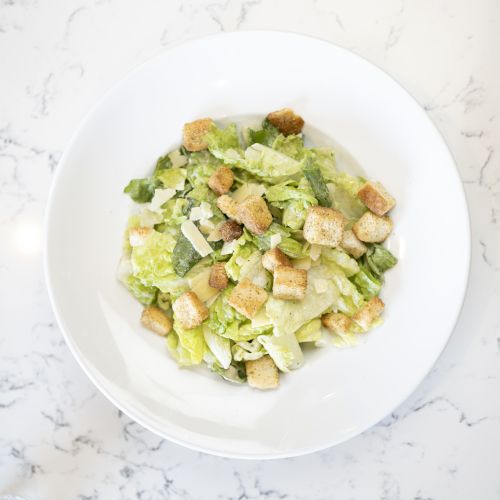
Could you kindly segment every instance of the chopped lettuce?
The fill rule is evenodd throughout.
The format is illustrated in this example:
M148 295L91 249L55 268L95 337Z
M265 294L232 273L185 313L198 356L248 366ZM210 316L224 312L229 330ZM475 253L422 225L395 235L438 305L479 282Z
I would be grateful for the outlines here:
M377 244L371 244L363 258L365 263L376 277L380 277L388 270L397 264L397 258L388 250L381 245Z
M190 154L188 163L186 167L186 171L187 179L193 188L200 186L207 186L208 180L218 167L220 165L220 161L208 151L204 150L199 152L194 152Z
M308 181L317 200L320 206L331 207L332 203L329 192L319 166L316 165L311 158L307 158L303 168L303 172Z
M225 267L227 275L234 281L239 281L241 269L250 257L257 249L250 238L249 239L244 233L237 241L237 245L229 260L226 264Z
M321 320L318 318L312 320L305 324L296 331L295 335L299 343L312 342L318 341L321 337L321 327L322 329Z
M364 303L364 296L357 288L347 277L344 270L333 261L330 261L323 259L326 269L325 276L332 282L336 289L337 295L334 304L335 309L348 315L354 314Z
M207 322L207 325L214 334L220 335L229 338L240 340L238 336L239 326L242 323L247 319L228 304L227 300L234 287L233 285L229 285L217 298L209 309L209 318Z
M284 136L283 134L279 134L276 138L272 144L272 148L277 151L294 159L299 161L303 159L307 153L307 151L304 147L304 143L303 138L299 135L292 135Z
M157 174L157 177L161 182L164 188L171 188L181 192L184 188L185 181L187 177L187 170L184 168L169 168L171 169L164 170Z
M162 173L166 170L172 167L172 163L171 159L169 155L165 155L165 156L158 158L154 171L153 176L156 177Z
M174 317L174 327L167 337L167 346L170 353L180 366L187 366L199 364L202 362L207 347L204 339L203 330L201 326L191 329L183 329Z
M269 147L257 143L248 147L245 151L245 162L239 164L240 168L244 169L261 179L272 184L282 182L292 177L296 177L300 174L301 166L300 162Z
M273 146L274 141L280 134L279 130L274 126L266 119L262 123L262 129L256 130L248 129L248 146L257 143L262 144L268 146Z
M211 352L220 364L224 369L228 369L232 361L231 342L229 339L220 336L212 332L207 325L203 325L203 331L204 339L207 345Z
M382 281L373 274L368 266L361 263L359 272L351 278L353 283L354 283L361 294L368 300L375 296L379 295L382 285Z
M233 358L237 361L244 361L255 360L260 358L266 354L266 352L262 344L257 340L250 341L242 341L235 343L232 347L232 352Z
M364 178L352 176L344 172L338 172L331 180L331 182L328 186L333 202L334 208L342 212L347 219L352 220L357 220L367 210L365 206L356 195L365 182Z
M151 305L155 300L157 295L158 289L152 286L147 286L142 283L137 277L133 275L129 275L124 281L124 283L128 289L136 299L140 302L145 305Z
M130 196L132 200L138 203L145 203L150 202L154 195L155 189L161 186L161 182L157 179L153 177L149 178L139 179L134 179L130 181L128 185L124 188L124 192Z
M232 165L241 165L243 158L243 152L238 135L238 132L235 123L231 123L225 128L218 128L217 126L213 125L210 131L204 136L208 144L208 148L212 155L227 164Z
M173 268L176 274L181 277L185 276L188 271L198 262L202 259L202 257L187 238L181 233L180 233L172 253L172 262Z
M336 165L335 153L332 148L311 148L308 152L308 156L313 159L315 165L319 166L323 178L327 181L331 181L335 179L338 175Z
M293 333L288 333L278 337L273 335L263 335L256 338L262 344L267 352L271 357L279 369L284 372L299 368L303 363L303 354L296 337Z
M351 277L360 271L359 267L358 262L344 251L338 248L322 247L322 254L323 260L329 261L334 263L341 268L347 277Z

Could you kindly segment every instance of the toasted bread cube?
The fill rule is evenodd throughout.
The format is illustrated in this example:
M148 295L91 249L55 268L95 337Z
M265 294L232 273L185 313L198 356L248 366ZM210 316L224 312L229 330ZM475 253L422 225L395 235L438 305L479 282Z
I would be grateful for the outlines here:
M232 291L228 299L228 303L237 311L249 319L253 317L267 300L267 293L264 289L253 284L249 279L246 278L241 281L238 284Z
M277 266L285 266L290 267L292 266L291 262L288 258L280 249L276 247L264 253L262 257L262 264L265 269L273 273Z
M225 166L220 166L211 176L208 181L208 185L217 195L221 195L227 193L230 189L234 181L234 177L233 173L231 169Z
M194 292L190 291L184 293L173 303L172 308L176 317L184 329L191 329L201 324L204 320L208 318L209 313L207 308L205 305Z
M234 240L239 238L243 233L243 227L234 220L226 220L219 229L219 234L221 235L223 242L230 242Z
M380 217L367 210L354 225L352 229L356 237L363 242L375 243L376 242L382 242L389 236L392 231L393 225L392 220L387 216Z
M255 234L260 235L264 234L271 224L272 222L272 216L265 201L261 196L253 195L246 198L238 207L238 214L241 221L249 231Z
M239 214L238 208L238 204L228 195L224 194L217 198L216 204L219 209L224 214L231 219L235 220L236 222L241 223L241 220Z
M344 334L348 333L353 323L349 317L342 313L330 313L322 316L321 320L323 325L330 331L335 334Z
M287 300L303 300L305 296L307 285L307 270L299 269L287 266L278 266L274 269L273 296L278 299Z
M143 311L141 317L141 321L142 325L157 334L161 336L165 336L171 331L172 327L172 322L170 318L159 308L155 306L147 306Z
M367 248L356 236L352 230L347 230L343 232L342 240L340 244L341 248L351 255L353 258L358 259L367 252Z
M207 148L208 145L204 138L206 134L212 126L213 122L211 118L204 118L185 124L183 130L183 146L189 151L200 151Z
M381 183L377 182L366 182L357 194L360 200L374 213L379 216L383 216L396 205L396 200L389 194Z
M217 263L212 266L211 271L209 278L209 286L213 288L219 289L221 290L226 288L228 284L228 278L225 269L225 263Z
M267 355L255 360L245 361L245 367L249 386L258 389L264 390L277 388L279 384L279 372L277 366L269 355Z
M363 330L367 330L376 319L381 315L383 311L385 306L382 300L378 297L374 297L368 301L361 309L356 312L352 318Z
M345 222L344 216L338 211L327 207L317 206L309 207L303 229L303 233L304 237L309 243L335 247L339 245L342 239L343 230Z
M138 246L142 246L147 238L153 231L153 229L148 227L134 227L129 230L129 241L131 246L134 247Z
M304 120L300 116L295 114L294 111L289 108L285 108L280 110L272 112L267 115L267 120L273 125L282 133L286 136L293 134L298 134L301 132L304 125Z

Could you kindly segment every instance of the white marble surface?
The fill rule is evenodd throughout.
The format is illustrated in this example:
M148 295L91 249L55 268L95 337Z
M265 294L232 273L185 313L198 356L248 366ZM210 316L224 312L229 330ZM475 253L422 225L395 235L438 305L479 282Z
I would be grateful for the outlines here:
M500 498L500 70L500 3L496 0L423 0L338 1L235 0L211 1L25 0L0 0L0 395L0 493L15 492L32 500L51 499L278 499L496 499ZM372 430L335 448L302 458L265 462L247 462L216 458L187 450L164 441L124 417L91 385L70 354L53 319L42 272L42 221L49 188L58 158L82 116L103 92L132 68L172 44L212 32L259 28L287 30L315 35L351 49L387 70L413 93L443 133L457 161L469 203L472 222L472 260L470 284L462 313L451 341L432 373L403 405Z

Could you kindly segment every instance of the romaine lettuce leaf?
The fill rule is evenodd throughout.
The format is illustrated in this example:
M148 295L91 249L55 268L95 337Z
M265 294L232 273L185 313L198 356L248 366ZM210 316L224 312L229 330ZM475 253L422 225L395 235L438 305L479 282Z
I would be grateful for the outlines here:
M389 269L393 267L397 264L397 259L391 252L381 245L377 244L371 244L369 247L364 257L363 258L365 263L370 269L375 276L380 277Z
M127 193L132 199L134 201L138 203L143 203L150 202L154 195L155 189L161 186L161 182L157 179L153 177L148 178L140 179L132 179L124 189L124 193Z
M262 128L257 130L248 129L248 146L249 146L255 143L259 143L267 146L271 146L276 138L280 133L278 129L274 126L266 119L262 123Z
M236 343L232 346L232 350L233 358L237 361L244 361L255 360L260 358L266 354L265 350L262 344L256 340L251 341L241 341Z
M382 280L374 276L368 266L364 264L360 264L360 271L355 275L351 279L356 286L360 293L368 300L375 296L379 295L382 285Z
M228 369L232 361L231 342L229 339L220 336L212 332L206 323L203 327L203 331L204 339L208 347L214 356L220 364L224 369Z
M357 193L366 181L363 178L350 175L344 172L339 172L331 179L332 183L328 185L332 200L333 200L334 208L342 212L347 219L352 220L356 220L360 218L367 209L365 205L361 202L357 196Z
M310 342L314 342L318 341L321 337L321 329L322 327L321 320L318 318L312 320L305 324L296 331L295 335L299 343Z
M185 168L170 168L162 171L157 175L157 179L161 181L164 187L174 189L181 192L184 188L185 181L187 177L187 172Z
M240 274L242 265L245 264L250 257L257 249L251 239L245 233L238 239L236 248L225 266L226 272L230 279L234 281L238 281L241 279Z
M283 134L279 134L275 139L271 146L274 150L278 151L294 159L299 161L303 159L307 153L307 149L304 147L304 143L303 138L299 135L292 135L284 136Z
M199 152L194 152L189 155L189 160L186 169L187 178L190 184L195 188L199 186L206 186L210 177L220 165L220 161L208 151L204 150Z
M335 309L345 314L350 315L354 314L364 303L364 299L363 295L351 281L347 277L343 269L337 265L334 261L323 259L323 262L326 267L325 277L332 281L337 291L337 298L333 305Z
M152 286L147 286L142 283L138 278L133 275L129 275L129 276L125 278L123 282L134 297L140 302L145 305L151 305L155 300L157 295L158 289Z
M288 333L281 336L269 335L263 335L256 338L262 344L267 352L271 357L279 369L284 372L299 368L303 363L303 354L295 335L292 333Z
M212 333L229 338L240 340L247 340L245 339L239 339L238 334L240 324L247 320L246 318L229 305L227 300L234 287L233 285L229 285L223 292L221 292L213 304L209 307L209 317L207 324Z
M338 248L322 247L322 255L323 261L329 261L334 263L341 268L347 277L350 277L358 273L360 269L358 264L356 260L350 256L344 251Z
M202 362L207 347L204 340L203 331L201 326L187 330L182 328L174 316L174 325L173 330L167 335L167 346L170 353L180 366L187 366L199 364Z
M212 155L227 164L240 166L243 160L243 152L238 135L237 127L235 123L231 123L225 128L218 128L217 126L213 125L209 132L204 136L208 144L208 148Z

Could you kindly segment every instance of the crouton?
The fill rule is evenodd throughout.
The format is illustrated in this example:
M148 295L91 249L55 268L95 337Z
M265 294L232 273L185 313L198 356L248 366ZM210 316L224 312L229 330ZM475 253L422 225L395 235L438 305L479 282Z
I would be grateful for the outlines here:
M341 242L345 220L341 212L327 207L315 206L309 208L303 228L303 233L304 237L309 243L329 246L334 247L338 246Z
M352 230L347 230L343 232L342 240L340 244L341 248L351 255L353 258L358 259L367 252L367 248L355 235Z
M225 263L217 263L212 266L211 271L209 278L209 286L213 288L219 289L221 290L226 288L228 284L228 278L225 269Z
M208 145L204 138L206 134L212 126L213 122L211 118L204 118L185 124L183 130L183 146L189 151L200 151L207 148Z
M278 266L274 269L273 296L278 299L287 300L303 300L305 296L307 285L307 271L286 266Z
M200 325L204 320L208 318L209 313L207 308L205 305L194 292L190 291L184 293L173 303L172 308L177 319L183 328L190 329Z
M249 279L246 278L241 281L238 284L232 291L228 299L228 304L231 306L237 311L249 319L253 317L267 300L267 293L264 289L259 287L252 283Z
M392 220L387 216L380 217L367 210L354 225L352 229L356 237L363 242L375 243L376 242L383 242L391 233L393 226Z
M272 216L264 199L259 196L253 195L246 198L238 207L238 214L241 221L249 231L255 234L260 235L264 234L271 224L272 222Z
M277 367L272 359L268 354L256 360L245 361L245 367L249 386L261 390L278 388L279 382L279 373Z
M134 247L143 245L148 236L153 232L153 229L148 227L134 227L129 230L129 241L131 246Z
M278 129L282 133L286 136L293 134L298 134L301 132L304 125L304 120L300 116L295 114L294 111L288 108L285 108L280 110L272 112L267 115L267 120Z
M241 223L241 221L238 210L238 204L228 195L224 194L217 198L216 204L219 209L224 214L231 219L235 220L236 222Z
M230 189L232 185L234 180L234 176L232 170L225 166L220 166L211 176L208 181L208 185L217 195L221 195L227 193Z
M280 250L276 247L264 253L262 257L262 264L265 269L271 272L273 272L277 266L284 266L291 267L292 265L290 261L286 255Z
M378 297L374 297L368 301L361 309L356 312L352 318L363 330L367 330L376 319L381 315L383 311L385 306L382 300Z
M219 229L219 234L221 235L223 242L230 242L239 238L243 234L243 230L242 226L238 224L235 220L226 220Z
M321 320L323 325L330 331L335 334L344 334L348 333L353 323L349 317L344 314L340 313L330 313L322 316Z
M366 182L357 194L358 198L374 213L379 216L383 216L396 205L396 200L389 194L381 183L377 182Z
M161 336L165 336L171 331L172 327L172 322L170 318L159 308L155 306L147 306L143 311L141 317L141 321L142 325L157 334Z

